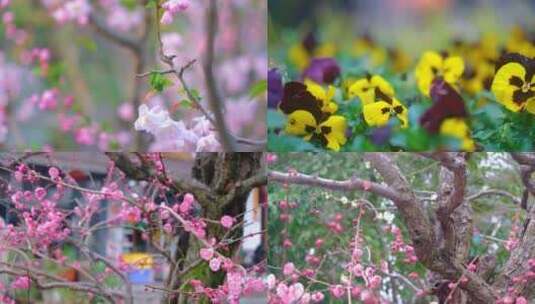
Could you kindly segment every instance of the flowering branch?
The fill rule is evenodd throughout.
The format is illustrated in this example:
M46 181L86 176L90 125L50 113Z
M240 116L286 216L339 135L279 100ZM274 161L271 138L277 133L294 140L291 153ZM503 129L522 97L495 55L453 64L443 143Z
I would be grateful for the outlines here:
M439 247L444 238L451 237L452 240L460 240L464 242L471 233L470 225L458 226L462 229L452 231L451 236L446 236L445 230L439 229L437 234L421 201L415 194L406 178L395 163L391 154L385 153L367 153L364 157L381 176L386 185L354 178L350 180L338 181L294 172L284 173L272 171L268 173L269 180L286 184L298 184L316 186L337 191L352 191L357 190L371 192L393 201L401 215L410 235L418 260L424 264L427 268L439 274L446 280L454 281L465 278L459 286L468 293L474 303L494 303L498 297L494 288L477 273L467 271L463 263L459 258L467 254L463 249L456 250L456 244L446 240L443 247ZM471 216L471 212L464 210L469 205L464 203L466 181L454 181L455 178L466 179L466 175L463 155L434 154L429 156L440 161L444 169L440 192L445 189L444 184L449 183L453 188L459 187L450 191L444 191L444 201L438 204L447 204L446 211L451 214L453 222ZM471 223L470 217L467 222ZM446 228L450 227L448 222Z

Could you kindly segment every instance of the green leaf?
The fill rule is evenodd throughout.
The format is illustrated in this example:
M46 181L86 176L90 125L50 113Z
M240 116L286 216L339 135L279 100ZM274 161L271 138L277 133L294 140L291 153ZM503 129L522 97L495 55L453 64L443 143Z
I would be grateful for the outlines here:
M192 102L188 99L184 99L180 101L180 106L188 109L192 108Z
M129 10L132 10L136 8L137 4L137 0L120 0L120 3L121 5ZM149 1L149 3L151 2L153 1ZM148 6L148 3L147 4Z
M144 6L147 8L156 8L158 4L158 0L149 0L147 4Z
M164 89L172 84L172 82L159 72L151 72L149 78L149 82L152 89L158 92L162 92Z
M268 110L267 115L268 128L283 128L285 124L286 120L285 116L281 113L279 111L273 110Z
M267 80L261 80L253 84L249 90L249 94L252 100L253 99L257 97L267 91L268 87L268 85Z
M200 101L202 98L198 90L194 89L190 89L191 96L192 94L194 98L194 99L198 101Z
M268 151L285 152L313 151L317 151L318 149L310 143L301 138L292 136L282 135L276 135L271 132L268 136Z

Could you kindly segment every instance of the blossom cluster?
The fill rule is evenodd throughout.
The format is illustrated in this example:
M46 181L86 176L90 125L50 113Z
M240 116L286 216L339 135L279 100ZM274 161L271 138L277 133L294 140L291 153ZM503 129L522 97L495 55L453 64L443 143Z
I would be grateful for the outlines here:
M168 111L157 106L150 108L146 105L141 105L139 109L139 115L134 125L136 130L149 132L154 136L155 140L153 144L152 149L156 151L187 151L194 152L213 151L220 150L220 145L217 134L209 120L205 117L198 117L193 119L192 125L188 127L183 121L176 121L171 118Z

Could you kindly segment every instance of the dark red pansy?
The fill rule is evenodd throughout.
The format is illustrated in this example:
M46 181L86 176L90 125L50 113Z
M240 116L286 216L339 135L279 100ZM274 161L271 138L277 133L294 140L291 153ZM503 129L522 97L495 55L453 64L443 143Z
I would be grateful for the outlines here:
M311 31L307 33L302 42L302 46L306 49L309 54L312 54L315 48L317 47L318 43L315 35L313 31Z
M445 119L453 117L466 117L468 116L463 99L455 89L441 78L435 78L432 83L431 88L430 95L433 101L433 105L421 116L420 121L421 126L431 133L438 133L440 126Z
M321 101L316 98L308 91L306 86L302 83L293 81L295 82L287 82L284 87L282 100L279 105L279 109L284 113L288 115L298 110L304 110L310 112L314 117L318 123L324 120L328 114L321 111Z

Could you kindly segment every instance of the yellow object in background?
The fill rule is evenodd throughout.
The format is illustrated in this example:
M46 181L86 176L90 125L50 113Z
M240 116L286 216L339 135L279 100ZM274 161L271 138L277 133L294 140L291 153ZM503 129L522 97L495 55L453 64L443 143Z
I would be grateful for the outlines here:
M135 267L141 269L151 269L153 266L153 257L149 254L141 252L135 252L131 253L126 253L121 255L122 260L127 264Z

